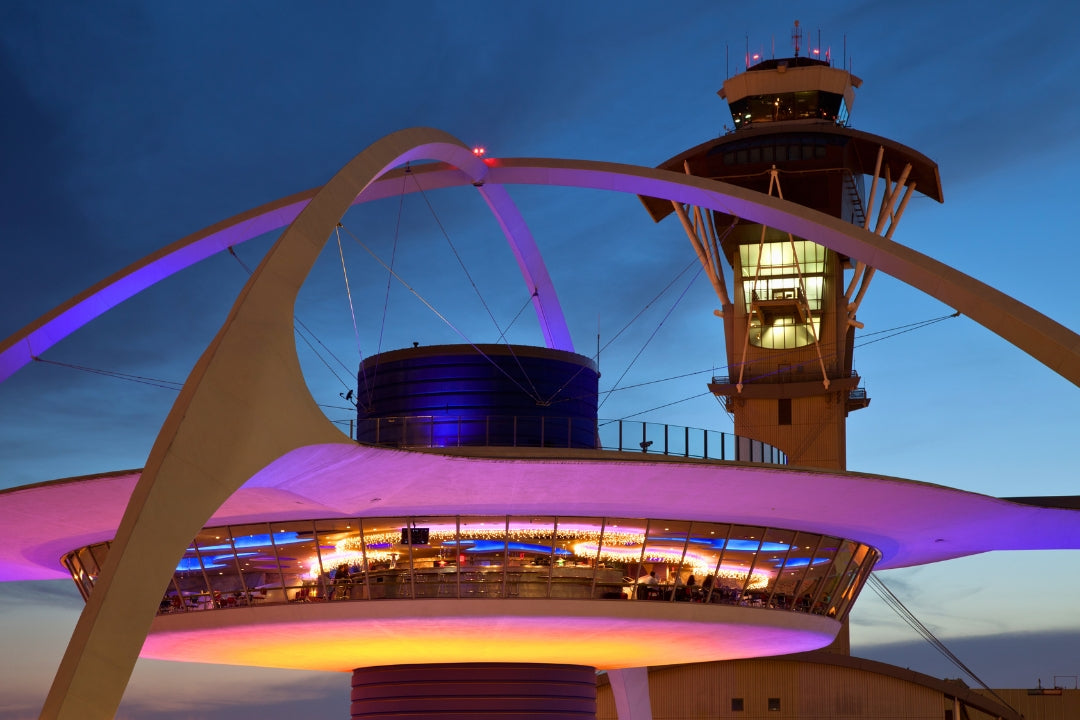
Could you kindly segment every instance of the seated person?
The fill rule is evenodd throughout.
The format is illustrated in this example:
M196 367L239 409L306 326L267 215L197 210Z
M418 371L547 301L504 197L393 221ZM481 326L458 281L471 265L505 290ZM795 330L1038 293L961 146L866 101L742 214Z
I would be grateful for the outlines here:
M686 588L686 599L693 601L700 601L701 595L701 587L697 585L695 577L692 573L687 579Z
M658 591L659 581L654 570L647 575L641 576L637 581L637 595L638 599L651 599L652 596L658 596Z

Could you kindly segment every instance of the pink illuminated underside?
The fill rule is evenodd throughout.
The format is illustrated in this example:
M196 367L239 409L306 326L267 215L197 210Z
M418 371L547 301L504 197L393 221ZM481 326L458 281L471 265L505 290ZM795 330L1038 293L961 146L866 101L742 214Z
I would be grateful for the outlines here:
M304 604L158 617L144 645L141 657L181 661L346 672L358 667L406 663L517 662L582 664L608 669L765 656L813 650L825 646L834 638L840 624L825 617L787 612L730 607L626 601L545 601L475 599L467 600L410 600L325 604Z

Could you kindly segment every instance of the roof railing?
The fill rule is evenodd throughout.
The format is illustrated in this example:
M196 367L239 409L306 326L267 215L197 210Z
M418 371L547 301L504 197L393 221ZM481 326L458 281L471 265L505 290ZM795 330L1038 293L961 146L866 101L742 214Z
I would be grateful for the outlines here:
M594 449L621 452L634 452L675 457L783 464L787 463L787 455L767 443L729 433L705 429L629 420L591 420L586 418L539 416L478 416L429 415L371 418L358 421L355 439L363 444L407 448L494 447L532 447Z

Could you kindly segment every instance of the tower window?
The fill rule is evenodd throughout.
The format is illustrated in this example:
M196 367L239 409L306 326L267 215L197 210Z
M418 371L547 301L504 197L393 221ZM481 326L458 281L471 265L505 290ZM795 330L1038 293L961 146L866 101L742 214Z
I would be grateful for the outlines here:
M778 402L777 424L790 426L792 423L792 406L790 398L780 398Z
M744 698L731 698L731 710L734 712L740 712L744 710Z
M768 698L768 702L767 709L770 711L780 711L781 707L780 698Z

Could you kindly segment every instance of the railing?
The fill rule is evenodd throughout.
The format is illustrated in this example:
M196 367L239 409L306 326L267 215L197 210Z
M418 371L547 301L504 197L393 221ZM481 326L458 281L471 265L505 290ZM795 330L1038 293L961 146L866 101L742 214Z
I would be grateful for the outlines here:
M755 374L752 378L748 375L743 382L749 382L760 379L767 379L771 381L790 382L797 382L810 380L821 381L819 366L810 360L803 364L797 365L778 364L769 369L760 364L755 365ZM711 380L711 384L718 385L730 385L738 382L738 377L733 377L729 375L714 375ZM855 394L861 392L865 398L865 388L855 388L850 391L852 399L858 396ZM856 380L860 377L856 371L852 371L850 377Z
M753 302L776 301L782 301L786 300L793 301L806 302L806 297L801 288L779 288L772 291L774 296L761 296L756 289L751 291L751 299ZM770 265L770 268L787 267L780 265ZM783 294L791 292L790 296ZM789 267L798 267L793 264Z
M733 434L703 429L633 421L618 420L614 421L599 421L598 432L601 448L607 450L630 451L680 457L784 464L788 463L786 455L770 444Z
M358 421L356 438L359 442L376 445L406 447L464 447L468 446L584 448L596 448L596 423L593 419L578 417L483 415L479 416L445 415L426 415L422 416L397 416L363 419Z
M358 422L356 438L359 443L397 447L538 447L592 449L635 452L679 457L786 464L787 456L770 444L733 434L703 429L627 420L592 420L584 418L528 416L491 416L469 417L447 415L443 416L406 416L363 419Z

